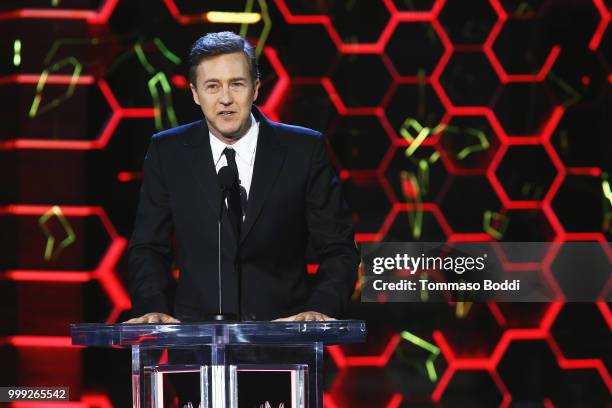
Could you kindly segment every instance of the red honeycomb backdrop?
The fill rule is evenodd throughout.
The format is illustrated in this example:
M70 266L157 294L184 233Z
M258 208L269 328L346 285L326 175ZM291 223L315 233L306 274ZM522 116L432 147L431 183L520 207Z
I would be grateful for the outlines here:
M440 172L452 179L466 177L486 181L499 202L498 214L523 211L540 213L550 228L547 238L553 241L599 241L610 260L609 231L567 229L554 207L556 197L569 176L599 179L606 170L599 162L591 166L568 166L560 156L554 137L569 108L565 104L553 101L542 115L538 131L516 132L507 127L502 100L513 86L543 86L564 52L562 44L553 42L537 59L541 65L518 69L504 65L505 56L497 50L500 36L512 36L510 24L544 16L550 4L546 2L544 8L523 15L507 9L501 0L482 1L478 6L493 17L492 24L478 43L467 43L448 34L442 21L458 3L449 1L418 2L422 9L406 11L396 1L381 0L378 7L389 15L383 25L369 27L375 42L347 41L343 28L336 27L336 19L328 14L295 12L296 1L275 0L271 3L276 25L322 27L326 36L337 52L339 71L346 61L360 61L385 73L377 77L384 82L375 89L360 94L359 83L347 88L339 75L329 74L314 76L293 75L273 41L264 47L262 57L273 70L274 80L260 106L274 121L291 119L292 93L299 87L323 92L331 110L337 118L371 117L384 134L378 165L369 169L345 163L332 141L332 157L342 180L358 186L373 180L385 191L382 206L388 205L377 226L358 231L357 242L376 242L386 238L403 212L416 211L415 205L403 201L390 182L391 163L397 154L410 146L389 114L394 99L405 86L425 86L434 92L429 96L437 101L440 125L462 118L481 121L491 130L491 155L482 165L466 166L455 161L443 146L444 132L436 133L424 140L421 147L441 154ZM517 312L510 306L492 303L472 306L481 318L458 328L478 331L488 318L491 338L471 338L482 346L470 351L469 344L453 338L451 328L443 325L421 336L441 350L436 368L440 374L427 391L413 391L387 384L383 389L353 393L365 376L378 375L390 366L403 341L397 330L374 330L375 345L327 348L334 377L325 396L325 406L408 406L412 403L456 403L470 394L470 386L449 391L465 375L473 374L489 385L496 405L507 406L520 399L513 396L515 370L505 368L523 344L542 346L554 358L553 369L559 377L577 372L594 374L608 398L612 388L609 366L610 349L581 355L572 347L565 349L558 338L572 326L558 316L573 313L574 305L557 302L544 305L535 321L514 323ZM46 213L52 205L59 205L68 221L90 217L97 218L109 240L106 250L91 269L76 267L48 269L25 268L5 269L1 279L14 284L40 283L73 285L97 281L110 309L101 320L116 322L131 307L118 268L129 237L120 235L103 207L56 202L32 204L7 202L0 210L0 218L26 223ZM87 140L10 137L0 141L2 152L47 151L107 151L121 124L129 119L152 118L158 114L153 106L125 106L105 77L92 72L79 77L76 87L96 87L111 112L97 136ZM542 149L552 176L539 199L516 199L505 184L501 165L516 145ZM34 366L26 355L41 350L67 349L82 353L71 346L65 327L37 331L26 324L26 332L7 332L0 340L5 349L19 350L14 360L22 385L56 385L53 378L31 375ZM38 7L0 11L0 24L20 20L76 20L95 30L111 25L113 13L126 1L104 0L94 11L86 8ZM430 67L415 75L402 75L406 70L406 60L397 55L393 37L405 28L431 30L438 48L432 55ZM451 242L495 240L487 231L460 228L447 215L442 200L426 200L421 207L443 238ZM607 93L611 82L610 57L600 46L610 38L610 5L601 0L583 4L597 17L584 47L603 60ZM452 89L466 72L457 71L468 58L479 63L483 74L493 75L496 83L480 105ZM89 387L82 385L77 376L59 377L74 382L81 400L69 406L110 407L110 399L96 390L110 391L108 385ZM159 0L173 21L180 26L192 26L204 23L201 14L181 11L182 2ZM0 86L35 86L41 74L16 72L0 77ZM608 340L612 324L612 313L607 302L596 302L588 313L599 321ZM128 169L117 173L117 181L137 186L141 173ZM72 82L69 74L49 74L46 85L66 86ZM175 90L186 90L187 82L181 74L171 76ZM539 403L550 407L561 400L545 393ZM542 263L549 272L556 254L548 254ZM72 352L70 361L76 364L82 360ZM404 330L412 327L408 320L403 323ZM309 271L316 273L316 265L309 265ZM77 232L86 237L87 228ZM610 281L602 293L609 293ZM32 319L19 314L15 318ZM456 305L442 305L451 310Z

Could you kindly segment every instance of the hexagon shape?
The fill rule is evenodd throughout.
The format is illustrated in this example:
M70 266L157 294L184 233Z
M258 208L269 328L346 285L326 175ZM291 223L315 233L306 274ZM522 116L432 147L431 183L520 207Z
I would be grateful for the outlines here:
M612 334L607 323L598 309L597 305L593 303L565 303L554 322L550 330L551 334L554 338L564 356L573 359L581 359L604 358L609 354L609 344L612 344ZM585 347L584 338L589 338L588 347ZM576 333L580 333L579 337Z
M108 99L100 86L96 86L94 78L88 75L79 77L75 84L71 95L69 92L71 77L66 75L49 74L44 82L39 83L39 76L16 77L15 84L5 83L0 86L0 95L7 100L15 100L15 107L2 115L8 127L7 131L16 139L22 142L19 147L43 148L62 147L68 148L72 145L95 145L99 136L104 133L105 121L114 114L113 104ZM86 109L83 105L83 100L89 101L89 107L99 114L87 120ZM32 109L34 100L38 94L40 98L40 103L36 111ZM15 99L13 95L17 88L22 97ZM72 117L70 121L60 120L60 118ZM29 112L36 112L33 117L29 117ZM41 91L37 93L38 86L42 87ZM54 100L57 105L53 106Z
M321 131L328 129L335 118L337 114L336 110L323 86L318 83L299 83L293 82L286 91L276 112L282 122L308 127Z
M508 19L504 18L503 26L494 40L493 50L502 65L500 69L511 74L526 75L540 73L549 69L554 57L558 52L559 43L565 44L564 37L566 27L572 27L572 41L581 44L588 44L593 34L595 21L599 20L598 12L593 2L577 3L568 3L549 1L533 1L521 3L508 1L504 3L508 12L516 10L517 14Z
M69 265L64 264L54 265L57 269L43 270L34 263L30 265L30 269L5 271L7 279L18 281L65 282L85 283L96 279L111 302L112 309L105 321L109 323L115 323L119 316L130 308L130 302L129 297L116 275L115 269L124 250L127 245L127 240L119 236L107 215L101 207L62 206L61 209L64 217L75 219L88 219L96 217L101 226L100 230L107 234L111 241L100 256L99 261L88 270L86 265ZM0 211L0 214L11 214L24 217L42 216L49 211L50 206L15 205L4 211ZM58 233L51 223L46 226L52 234ZM44 244L40 244L42 254L45 248ZM44 235L38 229L36 236ZM67 247L64 251L69 251L71 247ZM80 259L78 255L75 259Z
M540 403L544 400L550 400L554 405L568 403L572 405L588 404L594 406L604 405L609 396L608 390L596 370L565 370L560 367L561 363L571 367L559 352L553 341L517 339L509 344L499 363L497 370L504 383L512 396L512 401L517 404L535 402Z
M552 207L563 227L568 232L579 232L600 231L604 216L602 182L599 177L576 175L566 175L559 189L552 202Z
M394 130L394 136L404 142L404 138L399 135L399 131L407 118L415 119L422 126L432 129L440 124L445 114L445 110L437 94L429 83L420 83L418 84L401 84L394 88L393 92L386 108L385 113Z
M612 252L608 243L564 242L550 265L550 272L569 301L587 302L606 297L605 290L610 278L610 270L612 270ZM608 253L604 250L603 245L608 246ZM577 274L576 271L583 271Z
M493 51L503 67L504 72L511 74L534 74L538 73L547 60L555 44L549 27L546 26L543 19L527 19L512 19L506 20L502 28L493 45Z
M444 46L434 28L429 22L412 22L410 23L401 23L396 26L385 48L385 52L391 60L397 72L402 76L428 76L432 73L444 51Z
M387 25L390 17L389 11L386 7L385 2L380 0L375 1L346 3L342 2L327 2L328 8L325 13L330 16L333 26L338 33L344 43L376 43Z
M328 132L330 144L333 150L333 153L342 168L353 170L375 170L389 148L391 143L390 139L377 116L365 115L347 115L345 116L339 116Z
M484 227L485 211L498 212L502 203L485 177L481 176L462 176L452 178L449 183L439 195L437 201L439 205L454 232L472 233L479 232L486 232Z
M53 212L44 223L44 232L38 222L43 215L48 215L53 206L47 206L44 210L41 206L37 208L38 212L30 211L19 216L19 235L28 236L28 240L18 240L17 253L26 253L30 256L20 260L18 265L8 266L12 268L19 268L25 270L47 270L51 274L56 270L78 274L84 270L94 270L104 257L108 246L112 243L112 235L108 233L102 220L93 213L86 216L72 216L70 210L62 206L60 216ZM64 248L60 247L60 243L65 240L71 231L75 239ZM53 238L53 244L50 248L51 258L45 258L50 239L46 236L47 231ZM86 252L87 243L85 237L96 244L93 248ZM66 226L61 220L65 220Z
M348 107L375 107L379 105L391 83L392 79L380 56L376 54L353 54L349 55L343 54L330 79L343 102Z
M484 53L477 51L456 51L451 57L440 77L440 83L454 106L488 106L493 100L498 90L500 82L493 68L486 57Z
M381 171L384 176L384 182L390 189L391 198L393 201L406 202L413 202L418 196L422 202L433 202L441 190L448 177L448 173L441 160L435 159L437 152L435 148L431 146L421 146L410 156L407 155L407 149L404 147L393 148L391 159L381 167ZM413 185L416 180L417 185Z
M544 131L552 115L557 104L552 94L545 83L531 82L533 83L510 83L503 86L494 107L496 115L508 135L536 135Z
M445 313L441 315L444 323L440 325L442 334L447 346L452 350L452 355L456 358L460 359L467 358L475 358L473 359L485 358L492 353L499 341L504 331L499 325L495 317L486 303L473 303L469 306L466 306L464 313L458 316L457 305L451 305L447 307ZM449 360L449 364L454 363Z
M439 141L441 156L452 174L479 174L486 170L501 143L495 129L487 116L463 115L450 115L450 119L441 133Z
M509 199L514 200L542 200L546 195L551 185L557 174L557 170L545 149L539 145L517 145L513 146L509 146L502 159L499 165L494 171Z
M475 1L461 2L450 1L445 3L439 16L440 23L441 23L453 44L479 44L483 43L497 20L497 15L487 0L475 0Z
M289 30L283 32L283 41L275 45L279 57L288 72L291 76L323 76L327 74L329 67L333 65L337 57L337 49L323 25L315 24L306 24L304 25L291 25ZM305 4L315 4L315 2L306 2ZM265 74L266 70L262 67L261 71ZM316 58L312 57L316 54Z

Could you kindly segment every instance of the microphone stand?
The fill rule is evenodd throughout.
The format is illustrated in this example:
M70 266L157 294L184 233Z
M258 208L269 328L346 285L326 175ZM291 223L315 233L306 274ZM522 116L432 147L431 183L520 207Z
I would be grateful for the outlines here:
M221 268L222 270L221 253L222 255L221 246L221 229L226 196L227 196L228 189L225 187L221 187L221 194L220 209L218 217L218 293L219 309L218 313L212 315L212 320L220 322L234 321L238 320L235 314L227 313L223 313L222 299L222 275Z

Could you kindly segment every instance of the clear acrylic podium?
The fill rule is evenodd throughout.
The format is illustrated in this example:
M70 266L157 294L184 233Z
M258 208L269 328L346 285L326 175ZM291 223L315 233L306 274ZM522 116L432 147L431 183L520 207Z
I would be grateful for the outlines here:
M290 401L285 402L285 408L322 407L322 362L324 345L361 342L365 341L366 329L365 322L354 320L339 320L320 322L254 322L226 323L138 324L71 324L72 344L95 347L130 347L132 351L132 383L133 407L164 407L164 379L169 375L188 373L199 376L199 399L201 408L239 408L239 374L243 371L270 371L286 373L287 382L290 386Z

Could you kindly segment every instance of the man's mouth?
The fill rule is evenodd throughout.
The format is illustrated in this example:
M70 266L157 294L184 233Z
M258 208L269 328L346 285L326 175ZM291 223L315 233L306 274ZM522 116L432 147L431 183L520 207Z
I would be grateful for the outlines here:
M220 111L219 114L219 116L226 117L228 117L236 113L235 111Z

